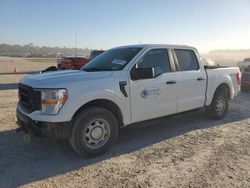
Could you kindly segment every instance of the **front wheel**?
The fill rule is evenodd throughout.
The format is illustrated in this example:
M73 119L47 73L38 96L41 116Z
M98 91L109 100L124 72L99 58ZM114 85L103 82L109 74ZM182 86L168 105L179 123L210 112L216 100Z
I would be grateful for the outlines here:
M216 92L211 104L207 107L206 108L207 114L209 118L218 119L216 120L222 119L224 118L228 110L228 100L227 93L222 90L220 90Z
M97 107L89 107L78 114L75 118L73 125L72 134L70 139L70 143L72 147L75 151L81 155L90 156L96 156L101 154L107 151L114 143L118 135L118 131L119 129L117 120L113 114L109 111L103 108Z

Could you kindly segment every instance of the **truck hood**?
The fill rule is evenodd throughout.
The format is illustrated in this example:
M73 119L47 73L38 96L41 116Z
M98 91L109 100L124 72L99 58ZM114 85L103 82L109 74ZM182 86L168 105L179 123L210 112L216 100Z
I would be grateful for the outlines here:
M64 86L65 88L69 83L78 82L82 82L91 80L95 80L107 78L111 77L112 73L113 72L88 72L81 70L68 70L64 71L56 71L39 74L35 74L30 76L25 76L21 81L21 83L30 86L34 88L54 88L59 86L60 87Z

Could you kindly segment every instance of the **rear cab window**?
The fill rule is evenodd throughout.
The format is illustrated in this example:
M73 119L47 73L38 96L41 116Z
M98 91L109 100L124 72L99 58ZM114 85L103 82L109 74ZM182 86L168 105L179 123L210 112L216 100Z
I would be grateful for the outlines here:
M194 51L193 50L181 49L174 49L174 50L176 57L177 62L178 60L178 65L179 71L188 71L199 70L200 67L199 64L197 57Z

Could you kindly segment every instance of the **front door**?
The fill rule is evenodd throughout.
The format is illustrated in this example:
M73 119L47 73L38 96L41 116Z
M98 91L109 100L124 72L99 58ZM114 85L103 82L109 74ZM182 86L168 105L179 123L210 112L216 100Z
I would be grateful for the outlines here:
M146 79L132 80L132 78L130 82L131 110L131 118L132 123L155 118L167 115L177 113L177 98L178 78L176 72L173 72L171 67L168 53L168 49L152 49L145 53L145 54L134 66L131 71L137 66L139 68L154 68L155 73L155 77L151 79Z

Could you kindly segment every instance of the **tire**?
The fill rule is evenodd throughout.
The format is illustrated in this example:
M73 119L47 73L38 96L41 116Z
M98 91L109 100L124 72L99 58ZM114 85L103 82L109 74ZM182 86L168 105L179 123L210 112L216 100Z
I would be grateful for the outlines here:
M117 120L113 114L109 111L103 108L97 107L88 107L88 108L80 112L74 119L71 137L69 140L72 147L78 154L88 157L93 157L105 153L115 142L118 136L119 127Z
M207 107L206 108L207 116L210 118L218 120L223 119L228 111L228 96L225 90L217 90L215 94L211 104Z

